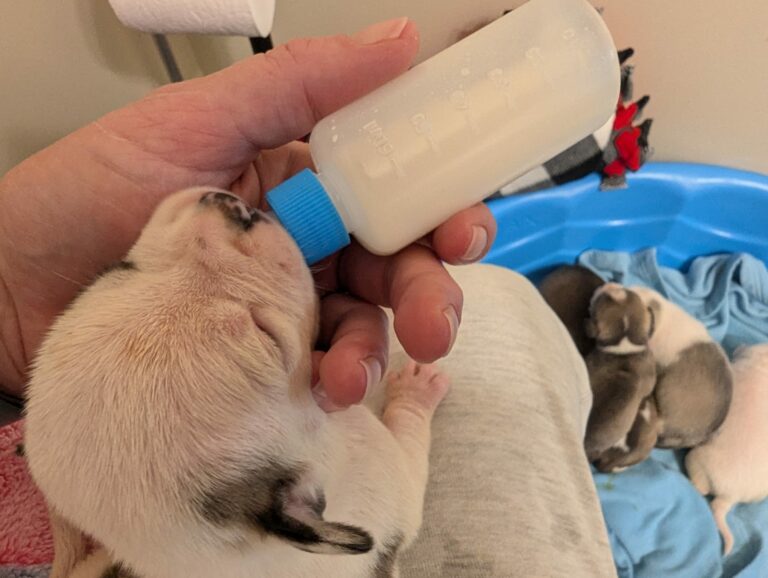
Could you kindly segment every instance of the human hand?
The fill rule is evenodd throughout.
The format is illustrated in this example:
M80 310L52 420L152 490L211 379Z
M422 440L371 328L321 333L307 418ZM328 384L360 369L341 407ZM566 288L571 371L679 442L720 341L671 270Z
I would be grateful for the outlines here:
M316 121L405 71L417 51L416 27L405 19L376 24L352 37L341 36L294 41L263 55L253 56L211 76L168 86L77 131L18 165L0 181L0 383L9 391L21 395L29 364L54 318L108 265L122 258L131 247L157 204L166 196L185 187L203 185L230 189L252 205L263 204L264 193L311 163L306 144L295 141L310 132ZM461 315L462 292L442 266L440 259L453 263L475 261L484 254L495 236L495 224L486 207L479 205L458 214L434 231L427 243L416 244L391 257L376 257L354 244L322 263L315 277L323 293L320 350L315 353L315 378L320 380L321 405L329 410L361 401L368 382L376 381L387 365L387 324L379 306L394 308L396 332L408 354L423 363L443 356L451 347Z

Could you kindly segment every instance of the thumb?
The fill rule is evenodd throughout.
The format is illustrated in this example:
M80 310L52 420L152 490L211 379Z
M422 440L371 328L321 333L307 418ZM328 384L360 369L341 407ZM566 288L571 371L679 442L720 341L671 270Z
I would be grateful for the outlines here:
M418 35L415 25L406 18L399 18L372 25L352 36L336 36L294 40L263 54L252 57L204 79L209 85L210 95L229 116L233 123L255 149L273 148L308 134L320 119L383 84L406 70L412 61L418 48Z
M213 186L229 187L252 162L257 151L278 147L308 134L320 119L397 76L408 68L418 49L418 36L415 25L405 17L376 24L350 36L336 36L295 40L262 54L247 58L215 74L163 87L131 105L110 114L71 136L68 147L72 148L72 141L80 142L87 153L82 155L124 176L117 185L124 191L127 182L153 193L206 183Z

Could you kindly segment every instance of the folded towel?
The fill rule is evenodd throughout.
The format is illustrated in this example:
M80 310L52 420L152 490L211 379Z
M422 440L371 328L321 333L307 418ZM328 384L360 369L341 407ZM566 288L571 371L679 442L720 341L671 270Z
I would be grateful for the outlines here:
M768 272L763 262L747 254L725 254L695 258L685 272L658 266L655 249L649 249L632 254L592 250L584 252L579 258L579 263L605 279L627 285L642 285L651 287L704 323L715 340L721 342L724 348L731 354L738 345L768 342Z

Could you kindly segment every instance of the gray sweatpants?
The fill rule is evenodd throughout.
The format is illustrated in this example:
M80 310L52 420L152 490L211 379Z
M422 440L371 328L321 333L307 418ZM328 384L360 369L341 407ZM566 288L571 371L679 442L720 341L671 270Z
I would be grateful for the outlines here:
M452 354L440 363L452 380L452 389L434 417L430 473L421 535L401 559L402 578L564 577L570 578L616 576L603 519L582 444L591 398L585 366L562 325L526 279L506 269L483 265L450 269L464 290L465 304L462 325ZM403 354L393 337L392 369L403 364Z

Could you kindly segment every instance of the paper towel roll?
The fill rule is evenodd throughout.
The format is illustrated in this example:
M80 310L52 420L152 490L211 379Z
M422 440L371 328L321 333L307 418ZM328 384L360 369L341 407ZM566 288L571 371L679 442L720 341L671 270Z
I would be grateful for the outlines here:
M150 33L189 33L255 36L266 36L270 34L274 18L275 0L108 0L121 22L126 26Z

